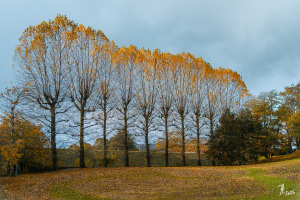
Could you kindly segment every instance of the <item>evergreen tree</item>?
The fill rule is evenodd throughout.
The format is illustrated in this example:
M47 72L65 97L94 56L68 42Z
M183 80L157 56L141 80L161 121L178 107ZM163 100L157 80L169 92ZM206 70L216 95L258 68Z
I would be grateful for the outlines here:
M216 161L218 165L223 165L244 164L253 161L257 161L258 148L262 138L261 133L262 135L261 127L259 121L254 118L249 110L241 110L238 114L232 113L227 109L221 117L217 128L214 133L209 136L207 156L211 159Z

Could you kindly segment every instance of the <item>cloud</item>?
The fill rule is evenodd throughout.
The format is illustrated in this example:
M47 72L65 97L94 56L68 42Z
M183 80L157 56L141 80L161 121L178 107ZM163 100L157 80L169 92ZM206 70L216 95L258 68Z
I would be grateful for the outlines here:
M96 29L101 29L109 39L114 40L118 46L134 44L139 48L143 47L153 49L158 48L172 53L191 52L197 57L201 56L215 67L220 66L233 69L242 75L250 91L257 95L260 91L268 91L272 89L282 90L285 86L300 81L299 59L300 51L300 42L298 38L300 33L300 14L298 10L300 6L300 1L294 0L281 1L277 0L267 0L263 1L253 0L236 1L230 0L224 1L220 0L208 1L189 0L185 1L173 0L161 1L157 0L147 1L131 0L125 1L120 0L90 1L69 0L63 1L29 1L16 3L9 1L3 3L0 17L1 26L7 27L0 32L1 44L0 56L1 62L1 72L7 76L1 76L0 83L3 88L12 78L12 72L11 67L14 48L18 43L18 38L28 25L35 25L45 20L53 19L58 13L65 14L74 21Z

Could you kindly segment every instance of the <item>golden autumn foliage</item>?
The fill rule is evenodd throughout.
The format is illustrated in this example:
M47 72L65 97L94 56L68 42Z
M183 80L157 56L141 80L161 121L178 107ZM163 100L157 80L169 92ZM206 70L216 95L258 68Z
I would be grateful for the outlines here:
M292 140L292 138L293 138L296 144L297 149L299 150L300 148L300 83L297 83L299 84L288 86L290 87L285 87L285 91L281 93L284 99L284 104L281 105L281 109L279 116L281 116L281 122L285 122L288 132L290 139L289 139L291 144Z
M44 168L47 167L48 161L50 158L50 151L48 147L49 143L45 135L41 130L41 125L36 125L27 120L23 118L18 114L15 120L15 130L13 135L11 135L10 122L9 115L3 116L2 121L0 125L0 152L6 165L7 166L18 165L22 171L26 171Z
M300 131L300 111L296 111L294 114L289 117L287 123L288 121L288 127L292 130L293 130L294 133L299 135Z
M23 147L23 141L21 140L14 142L13 144L9 143L0 147L0 151L3 158L3 160L6 164L2 165L5 167L9 166L10 167L11 167L18 164L19 161L23 155L23 154L21 151ZM1 170L5 170L7 169L3 169Z

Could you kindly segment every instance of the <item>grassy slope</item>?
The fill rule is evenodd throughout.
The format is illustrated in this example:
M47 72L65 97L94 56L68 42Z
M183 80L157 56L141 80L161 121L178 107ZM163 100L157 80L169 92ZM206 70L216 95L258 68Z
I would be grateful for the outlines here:
M17 199L122 199L300 199L300 153L299 151L289 155L276 158L271 162L254 165L223 167L177 167L165 168L161 167L153 168L138 167L126 168L100 168L60 170L56 172L42 173L21 175L13 178L5 177L0 177L0 198ZM293 191L296 193L287 196L279 194L280 190L277 186L281 184L285 184L285 191Z

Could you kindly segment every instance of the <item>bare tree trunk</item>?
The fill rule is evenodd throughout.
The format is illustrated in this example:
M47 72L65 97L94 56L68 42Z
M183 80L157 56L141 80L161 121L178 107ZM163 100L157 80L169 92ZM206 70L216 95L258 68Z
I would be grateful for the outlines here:
M85 168L84 153L84 117L85 111L84 113L84 108L82 105L82 109L80 111L80 168Z
M169 156L168 152L169 148L169 140L168 135L169 137L168 130L168 120L167 122L168 118L168 115L165 115L165 166L168 167L169 167Z
M288 143L289 151L287 152L292 153L292 149L293 137L292 136L288 136Z
M146 121L145 126L145 139L146 153L147 167L151 167L151 161L150 154L149 141L148 136L149 132L148 128L149 130L148 123L148 118L145 118Z
M129 153L128 138L128 132L127 128L128 130L127 117L127 108L125 108L124 111L124 137L125 135L124 142L125 158L125 164L124 162L125 167L129 167Z
M52 161L52 170L56 171L58 167L57 164L57 159L56 142L56 113L55 106L51 106L50 108L51 118L51 147L52 157L51 155Z
M14 108L10 109L12 110L11 123L11 145L13 145L14 141L13 135L14 136L15 129L14 125L15 127L15 119ZM11 168L10 175L13 176L14 174L14 167L11 162ZM11 161L12 163L12 160Z
M12 113L11 124L12 125L11 130L11 145L13 145L14 141L13 137L14 133L14 113ZM10 175L13 176L14 174L14 167L11 162L11 168Z
M258 141L259 143L258 131L256 137L255 151L255 160L258 165Z
M210 133L211 137L215 137L212 135L214 134L213 131L213 119L214 118L210 117ZM213 156L212 161L212 166L216 166L215 159Z
M296 138L296 142L297 150L300 150L300 137L298 135Z
M103 151L104 155L103 162L104 167L107 167L108 166L107 159L107 149L106 134L106 124L107 120L106 105L106 100L104 103L104 113L103 128L103 147L104 153Z
M196 129L197 133L196 131L197 137L197 154L198 166L201 166L200 153L200 133L199 120L199 116L196 115L196 127L197 131Z
M185 150L185 138L184 123L184 116L181 116L181 128L182 144L182 165L185 166L186 166Z
M11 165L10 174L11 177L14 176L14 167L15 166Z

